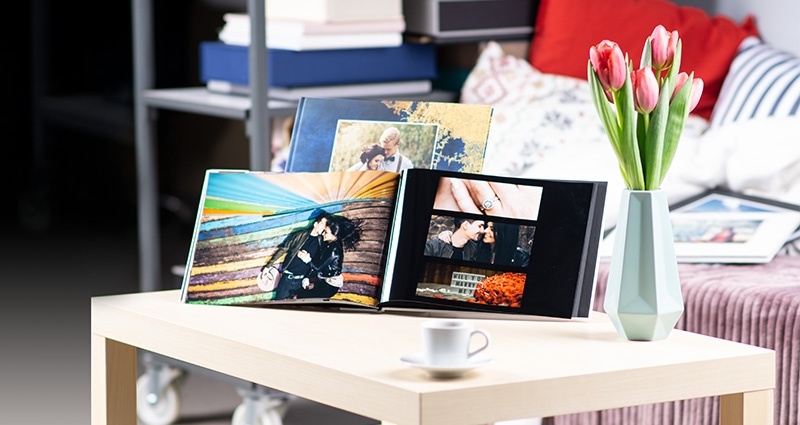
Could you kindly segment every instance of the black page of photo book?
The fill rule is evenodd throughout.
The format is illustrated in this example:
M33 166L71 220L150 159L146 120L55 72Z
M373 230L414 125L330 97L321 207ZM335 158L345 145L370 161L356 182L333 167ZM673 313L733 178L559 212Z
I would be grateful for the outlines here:
M380 306L385 309L398 308L447 309L562 318L587 317L591 308L606 187L606 182L538 180L459 173L444 171L412 169L403 172L396 204ZM471 226L482 222L485 231L475 244L482 243L491 226L495 232L494 256L482 261L462 253L459 259L448 246L446 254L428 249L428 245L442 247L442 243L433 241L442 230L454 230L456 221L472 220ZM467 208L440 203L439 199L449 179L504 186L517 190L534 190L513 200L506 190L507 199L489 198L497 206L481 211L481 198L476 199L476 206ZM517 254L501 261L498 247L503 229L510 231L503 244L513 244ZM517 215L506 208L515 201L524 207L534 206L533 213Z

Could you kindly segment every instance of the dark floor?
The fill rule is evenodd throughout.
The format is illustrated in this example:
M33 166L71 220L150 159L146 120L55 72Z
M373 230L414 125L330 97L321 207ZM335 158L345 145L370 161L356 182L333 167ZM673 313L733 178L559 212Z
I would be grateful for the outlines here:
M6 208L2 244L4 252L0 257L0 280L3 290L3 304L0 309L0 423L84 425L90 423L90 297L138 291L138 260L135 206L103 194L106 188L98 184L72 190L55 181L56 193L44 198L47 202L27 204L24 196L19 208ZM181 410L179 423L214 425L229 424L235 408L242 400L233 381L208 372L194 370L189 372L178 387ZM178 288L178 278L169 274L169 266L185 262L190 238L191 224L162 209L162 253L164 260L165 289ZM374 421L300 399L293 399L284 423L288 425L318 424L370 424ZM18 215L10 210L21 211L23 216Z
M128 224L116 226L112 223L77 223L41 231L33 231L14 225L13 220L3 220L12 227L6 228L2 238L4 252L2 258L3 305L0 309L0 333L3 337L0 352L0 423L36 423L89 424L90 353L90 297L94 295L129 292L137 290L137 265L135 228Z

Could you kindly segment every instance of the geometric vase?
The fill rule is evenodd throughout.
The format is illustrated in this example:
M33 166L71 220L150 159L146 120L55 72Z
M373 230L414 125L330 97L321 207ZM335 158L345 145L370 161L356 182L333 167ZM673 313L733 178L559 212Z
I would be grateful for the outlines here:
M662 190L643 191L625 190L622 195L604 303L604 308L619 334L629 340L646 341L665 339L675 326L684 310L676 258L674 251L674 242L666 195Z

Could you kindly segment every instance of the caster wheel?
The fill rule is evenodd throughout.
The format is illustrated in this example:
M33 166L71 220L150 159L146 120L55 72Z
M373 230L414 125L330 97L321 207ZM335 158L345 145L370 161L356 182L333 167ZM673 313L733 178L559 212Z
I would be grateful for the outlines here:
M285 400L281 402L276 406L271 409L271 410L277 413L281 419L285 418L288 412L290 405L288 401L289 400Z
M149 376L146 374L141 376L137 380L137 415L140 421L146 425L168 425L174 423L179 416L180 406L178 394L173 382L164 388L163 393L153 404L147 400L149 392L150 384Z
M255 410L253 423L247 423L247 403L240 404L234 411L231 423L233 425L283 425L281 414L273 408L268 408L266 404L260 401L254 406Z

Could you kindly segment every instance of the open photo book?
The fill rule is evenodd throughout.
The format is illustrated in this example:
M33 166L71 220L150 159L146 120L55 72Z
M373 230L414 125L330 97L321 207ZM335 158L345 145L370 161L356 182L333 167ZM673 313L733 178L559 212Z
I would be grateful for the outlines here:
M408 169L399 174L386 171L355 171L286 173L216 170L207 171L181 293L182 302L227 305L284 305L295 304L388 311L431 311L442 310L561 318L588 317L593 292L606 182L539 180L489 176L428 169Z

